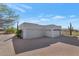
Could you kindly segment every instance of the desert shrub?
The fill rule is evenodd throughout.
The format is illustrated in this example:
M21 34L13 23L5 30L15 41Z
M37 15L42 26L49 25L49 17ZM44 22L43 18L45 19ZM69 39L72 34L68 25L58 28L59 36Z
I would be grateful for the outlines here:
M13 27L9 27L11 28L7 28L5 31L5 33L10 34L16 33L16 29Z

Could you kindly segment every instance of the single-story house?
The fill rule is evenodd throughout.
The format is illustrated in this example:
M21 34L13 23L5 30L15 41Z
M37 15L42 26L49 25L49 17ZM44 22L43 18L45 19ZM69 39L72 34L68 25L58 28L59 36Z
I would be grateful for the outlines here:
M29 39L36 38L44 36L51 37L56 37L60 35L61 33L60 34L61 26L51 25L42 25L30 23L24 23L20 25L19 28L21 31L22 29L22 35L20 35L24 38L22 39Z

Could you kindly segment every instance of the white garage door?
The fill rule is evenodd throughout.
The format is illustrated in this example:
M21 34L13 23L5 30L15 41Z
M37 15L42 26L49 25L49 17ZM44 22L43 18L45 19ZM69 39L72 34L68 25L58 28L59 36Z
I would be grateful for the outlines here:
M45 32L47 33L45 35L49 37L56 37L60 35L60 32L58 31L49 30Z
M52 37L56 37L60 35L60 32L58 31L52 31L51 34L52 32Z
M23 30L23 39L28 39L35 38L43 36L43 32L40 30Z

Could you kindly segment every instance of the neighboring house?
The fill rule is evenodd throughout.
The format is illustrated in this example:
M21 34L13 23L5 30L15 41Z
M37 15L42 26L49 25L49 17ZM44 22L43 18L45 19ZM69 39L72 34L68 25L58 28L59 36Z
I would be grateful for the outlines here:
M3 31L4 29L0 27L0 31Z
M20 25L19 28L21 31L22 29L22 35L23 39L30 39L44 36L51 37L56 37L60 35L61 33L60 34L61 26L51 25L41 25L30 23L24 23Z

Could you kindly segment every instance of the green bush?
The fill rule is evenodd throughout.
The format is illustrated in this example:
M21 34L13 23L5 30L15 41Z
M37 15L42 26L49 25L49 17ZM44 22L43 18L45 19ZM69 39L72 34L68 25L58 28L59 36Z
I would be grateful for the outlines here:
M21 38L21 36L22 30L17 30L16 35L17 37Z

